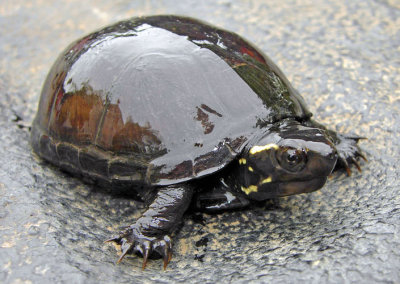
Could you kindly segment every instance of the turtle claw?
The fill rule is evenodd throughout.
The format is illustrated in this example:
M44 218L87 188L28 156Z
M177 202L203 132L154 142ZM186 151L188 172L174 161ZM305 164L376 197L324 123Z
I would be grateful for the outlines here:
M361 157L365 162L368 162L368 160L364 154L360 151L361 152L357 152L357 157Z
M351 168L349 167L347 163L346 162L345 168L347 175L350 177L352 174Z
M170 237L166 235L163 239L158 241L154 249L162 256L163 260L163 266L164 270L165 270L172 257L172 243Z
M128 245L130 244L126 245L125 247L125 249L123 245L121 246L122 252L122 253L118 260L117 259L117 264L119 264L121 262L128 252L130 252L133 246L133 244Z
M142 244L140 249L143 256L143 260L142 269L143 270L145 269L147 264L148 258L152 251L152 246L150 241L147 241Z
M172 257L172 241L168 235L163 236L159 238L155 237L149 237L142 234L139 229L137 225L132 225L125 231L121 233L119 237L114 237L107 240L104 242L115 242L121 246L122 253L117 261L117 265L122 261L127 254L132 252L141 254L143 257L142 269L144 270L148 262L149 257L155 252L163 258L163 266L164 270L165 270Z
M357 160L353 157L351 157L352 164L354 164L357 169L361 174L362 171L360 165Z
M104 241L104 243L114 242L119 243L121 239L121 237L119 236L115 237L113 237Z
M163 269L166 270L166 268L169 262L168 258L170 258L168 256L164 256L163 261Z

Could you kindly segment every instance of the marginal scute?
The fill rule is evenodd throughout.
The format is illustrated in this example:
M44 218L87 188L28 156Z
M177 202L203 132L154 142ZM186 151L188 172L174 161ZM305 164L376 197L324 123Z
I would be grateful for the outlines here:
M38 140L39 147L38 147L40 155L45 156L43 157L48 157L56 164L60 163L59 162L59 159L57 153L56 146L52 141L51 137L50 137L47 135L44 134L39 136L39 142Z
M69 171L72 172L78 170L73 168L77 166L75 165L79 165L79 148L75 146L74 147L71 143L61 142L55 145L57 145L57 152L60 163L61 164Z
M87 172L91 171L101 175L105 173L107 174L104 176L108 176L108 159L109 159L106 155L102 155L99 151L97 151L91 147L90 147L85 150L80 150L79 153L79 163L82 170Z
M120 159L115 159L111 161L110 160L109 169L109 175L111 179L138 181L144 180L145 173L147 168L143 165L141 166L133 161L130 161L130 159L122 159L118 158Z

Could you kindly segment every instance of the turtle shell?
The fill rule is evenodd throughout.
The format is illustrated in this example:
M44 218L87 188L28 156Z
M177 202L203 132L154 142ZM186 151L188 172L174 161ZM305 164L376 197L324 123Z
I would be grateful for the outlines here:
M301 97L271 60L238 35L190 18L174 16L154 16L130 19L99 30L71 44L60 56L52 67L43 87L37 115L32 127L32 144L35 151L45 159L71 172L109 181L143 182L150 185L164 185L177 183L214 173L224 167L238 155L249 140L267 125L287 117L304 118L311 116Z

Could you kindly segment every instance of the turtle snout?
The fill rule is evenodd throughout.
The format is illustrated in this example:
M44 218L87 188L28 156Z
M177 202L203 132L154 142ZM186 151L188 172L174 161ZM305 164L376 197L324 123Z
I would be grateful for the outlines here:
M324 155L319 154L321 153L309 153L308 161L308 165L307 165L310 172L314 177L325 177L329 176L332 172L336 164L337 160L337 156L333 150L331 153Z

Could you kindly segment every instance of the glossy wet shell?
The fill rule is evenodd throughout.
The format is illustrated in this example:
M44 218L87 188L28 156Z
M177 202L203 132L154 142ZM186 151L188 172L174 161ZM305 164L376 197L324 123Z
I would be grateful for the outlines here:
M115 24L76 41L63 52L53 66L44 85L37 114L32 131L32 144L35 151L49 161L71 172L112 181L142 182L153 185L172 184L213 173L222 168L235 158L249 140L268 124L286 117L310 117L301 98L281 72L270 60L249 43L237 35L193 19L173 16L153 16L133 19Z

